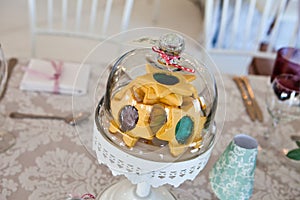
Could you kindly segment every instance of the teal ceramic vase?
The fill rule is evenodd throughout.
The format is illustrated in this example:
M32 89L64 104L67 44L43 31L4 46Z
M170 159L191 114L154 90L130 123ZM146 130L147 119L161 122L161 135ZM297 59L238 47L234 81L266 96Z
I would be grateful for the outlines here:
M258 144L256 140L250 136L243 134L238 134L234 138L214 165L210 172L209 177L212 188L217 197L222 200L245 200L250 198L252 194L254 181L254 177L256 165L257 150Z

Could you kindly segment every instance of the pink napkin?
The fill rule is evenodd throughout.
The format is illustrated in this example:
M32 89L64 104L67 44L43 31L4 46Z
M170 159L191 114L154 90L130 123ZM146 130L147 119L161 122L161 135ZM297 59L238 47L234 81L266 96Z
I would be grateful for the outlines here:
M81 66L80 64L67 62L55 61L35 59L31 59L27 67L24 68L25 72L22 80L20 86L21 90L35 91L50 92L62 94L77 95L81 95L86 94L87 90L90 68L88 65ZM84 66L84 70L80 69Z

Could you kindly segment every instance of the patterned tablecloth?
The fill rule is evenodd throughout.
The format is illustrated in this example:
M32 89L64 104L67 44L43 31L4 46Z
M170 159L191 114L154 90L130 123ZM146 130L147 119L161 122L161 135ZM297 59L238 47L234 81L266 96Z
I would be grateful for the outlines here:
M77 129L61 121L53 120L13 119L6 117L5 123L0 128L12 132L16 137L16 144L9 150L0 154L0 200L9 199L13 200L20 199L47 199L51 200L58 199L66 199L69 193L76 194L90 193L95 195L99 194L112 183L125 177L114 177L106 166L98 164L94 156L89 153L78 138ZM261 146L266 142L261 135L267 130L269 118L264 101L264 96L268 81L267 77L249 77L258 101L264 112L264 123L252 122L246 112L239 91L229 75L224 75L223 79L226 91L226 119L221 136L217 142L208 164L202 172L198 175L194 181L187 181L178 188L169 188L174 191L192 194L197 199L217 199L211 189L208 178L208 173L214 163L235 135L239 133L246 133L256 138ZM291 162L280 155L279 150L275 148L267 150L259 148L254 189L252 199L296 199L300 197L300 163ZM72 97L64 95L56 95L48 93L28 92L18 90L23 74L20 65L14 71L6 96L0 104L0 111L6 115L12 111L45 114L67 114L72 112ZM81 110L87 109L88 102L90 97L82 96L75 100L83 103L75 103L76 109ZM284 131L292 134L300 131L300 125L296 124L281 127ZM276 134L271 137L290 143L288 134L284 135ZM91 74L91 79L96 79L100 75L96 72ZM90 89L90 93L94 92Z

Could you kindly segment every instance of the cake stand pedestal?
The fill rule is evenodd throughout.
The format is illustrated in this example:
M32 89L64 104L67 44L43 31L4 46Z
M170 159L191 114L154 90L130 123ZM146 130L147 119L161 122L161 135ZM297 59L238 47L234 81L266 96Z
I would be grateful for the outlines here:
M140 183L136 185L132 184L129 180L125 179L120 182L117 183L112 185L103 192L98 198L98 200L116 200L114 199L123 200L146 200L144 199L151 200L157 200L161 199L166 200L176 200L176 199L169 190L163 187L155 188L151 188L151 186L146 183Z

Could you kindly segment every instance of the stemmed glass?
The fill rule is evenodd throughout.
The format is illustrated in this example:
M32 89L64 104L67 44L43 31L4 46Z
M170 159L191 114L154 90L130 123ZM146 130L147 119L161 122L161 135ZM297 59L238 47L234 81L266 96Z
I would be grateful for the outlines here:
M268 131L265 136L267 138L275 136L279 128L279 124L281 126L287 125L287 123L295 120L300 118L300 76L291 74L282 74L277 76L276 76L272 82L266 95L267 108L272 120ZM274 140L273 142L277 143L281 141Z
M0 129L0 153L5 151L15 144L15 136L12 134L4 130ZM3 51L0 44L0 93L1 95L3 91L7 80L8 70L7 65ZM3 125L5 121L5 118L3 114L0 114L0 126L4 126Z

